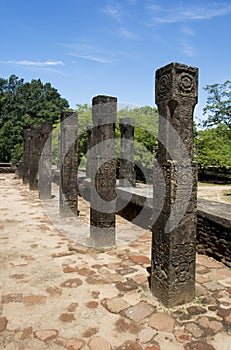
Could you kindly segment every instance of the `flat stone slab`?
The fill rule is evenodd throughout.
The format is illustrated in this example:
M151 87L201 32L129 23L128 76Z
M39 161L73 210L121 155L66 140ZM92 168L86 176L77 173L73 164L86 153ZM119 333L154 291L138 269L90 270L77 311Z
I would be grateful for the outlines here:
M149 316L153 313L155 312L156 308L150 304L144 303L141 302L141 303L136 304L136 305L129 308L123 312L123 315L132 320L137 322L141 322L141 321Z

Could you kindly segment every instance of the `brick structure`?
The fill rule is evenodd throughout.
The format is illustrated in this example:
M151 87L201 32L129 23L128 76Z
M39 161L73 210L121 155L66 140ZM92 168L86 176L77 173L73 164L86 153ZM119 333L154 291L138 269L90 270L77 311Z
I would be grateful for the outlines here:
M93 132L92 135L92 147L91 178L91 189L90 228L90 236L91 244L97 247L110 246L115 245L115 204L116 194L115 190L116 180L116 169L115 146L115 127L117 112L117 99L114 97L100 95L93 98L92 105Z
M134 167L134 121L132 118L126 117L128 118L121 118L119 123L121 135L121 149L120 158L119 181L119 185L122 186L131 186L135 187L136 181L136 179Z
M49 199L51 198L51 194L52 172L52 124L50 123L43 123L41 126L40 142L41 146L41 152L39 162L39 174L38 179L39 197L42 199Z
M69 112L64 112L61 114L60 133L60 174L60 214L64 216L69 216L78 215L78 197L77 184L78 162L77 139L77 132L78 118L77 113Z
M158 147L157 158L154 169L153 220L152 233L153 231L152 248L151 289L153 294L165 305L169 307L189 302L195 298L195 265L196 243L196 215L197 193L197 167L193 159L193 111L197 102L198 92L198 69L177 63L172 63L156 71L156 103L158 107L159 115Z

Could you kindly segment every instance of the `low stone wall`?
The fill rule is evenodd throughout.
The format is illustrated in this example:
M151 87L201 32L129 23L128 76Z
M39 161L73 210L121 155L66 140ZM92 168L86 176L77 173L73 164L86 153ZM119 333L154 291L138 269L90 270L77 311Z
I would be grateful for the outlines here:
M197 232L197 252L201 254L205 254L212 257L230 267L231 267L231 205L216 202L205 200L199 199L198 202L197 221L198 219Z
M10 163L0 163L0 173L14 173L16 169L14 165L13 167Z
M231 267L231 205L206 200L198 198L198 203L197 218L198 222L197 227L197 251L198 253L210 256L230 267ZM147 229L152 225L152 186L147 186L137 185L137 187L116 187L117 197L117 210L118 214L137 225ZM90 179L85 180L85 173L82 173L79 179L79 185L81 195L89 202L90 197ZM59 175L57 171L55 173L54 180Z

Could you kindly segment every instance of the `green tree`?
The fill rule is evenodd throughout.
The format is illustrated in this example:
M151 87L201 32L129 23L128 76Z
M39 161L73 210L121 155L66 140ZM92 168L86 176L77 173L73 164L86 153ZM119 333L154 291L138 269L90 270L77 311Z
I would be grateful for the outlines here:
M231 166L231 160L230 156L231 152L231 81L227 80L224 84L218 84L208 85L204 88L208 94L206 106L202 109L206 118L202 125L205 129L196 132L195 142L196 152L196 159L203 170L211 166L227 168Z
M218 167L223 167L227 168L231 167L231 156L230 158L231 150L231 145L230 130L228 126L220 125L216 127L198 131L195 138L196 155L196 159L202 169L205 169L211 166Z
M69 105L66 99L62 98L58 91L48 83L43 84L40 79L29 82L25 82L14 75L12 75L7 79L0 78L0 133L1 137L0 142L0 161L9 161L13 159L20 160L22 153L23 129L29 128L33 126L40 126L44 121L53 123L57 122L60 116L61 111L67 109Z
M208 95L207 99L207 103L203 110L205 115L207 115L207 119L204 121L203 125L206 127L222 124L227 125L231 130L231 80L227 80L224 84L217 84L209 85L205 86L204 90L207 91Z
M129 117L133 118L135 127L134 140L134 157L136 165L136 175L138 180L145 181L145 180L152 181L152 176L155 153L157 148L158 119L158 114L157 109L149 106L143 106L130 109L121 109L118 113L118 120L122 117ZM142 173L141 169L145 169L146 172L145 177Z

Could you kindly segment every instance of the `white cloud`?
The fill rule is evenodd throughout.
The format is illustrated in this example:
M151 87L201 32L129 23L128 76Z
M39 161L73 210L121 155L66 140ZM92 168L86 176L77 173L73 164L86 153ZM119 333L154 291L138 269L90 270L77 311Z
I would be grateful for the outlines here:
M187 56L191 57L195 55L195 50L188 42L184 41L183 40L181 44L182 48L182 52Z
M108 56L110 55L108 55L101 50L95 47L84 42L83 43L65 44L61 45L64 46L67 50L68 48L68 55L79 58L87 60L94 61L100 63L112 63L113 59Z
M52 61L54 60L46 61L39 61L21 60L16 61L12 60L7 60L9 61L1 61L1 63L11 64L25 66L43 67L48 67L62 65L63 67L64 63L61 61Z
M107 58L94 55L83 55L75 53L70 54L71 56L84 59L87 60L93 61L101 63L111 63L112 61L112 60Z
M126 28L120 28L119 33L121 36L127 39L131 39L134 40L138 39L138 36L134 33L125 29Z
M208 7L196 6L185 7L181 6L176 6L173 8L164 9L166 8L161 8L157 5L150 5L149 8L154 14L153 20L157 23L171 23L186 22L196 20L208 20L213 18L227 15L231 13L231 5L226 5L224 2L219 4L214 4L213 7L207 8Z
M186 37L192 37L196 34L195 33L191 28L187 26L183 26L181 29L181 30Z
M120 6L116 3L111 3L107 5L102 11L104 13L108 16L111 17L118 22L120 22L122 18L122 11Z
M132 5L136 5L137 1L138 0L128 0L128 2Z

